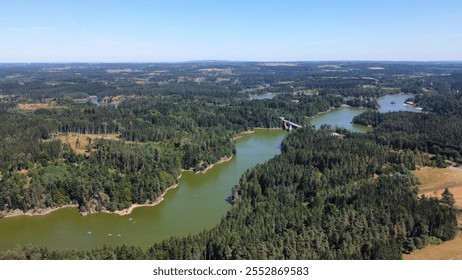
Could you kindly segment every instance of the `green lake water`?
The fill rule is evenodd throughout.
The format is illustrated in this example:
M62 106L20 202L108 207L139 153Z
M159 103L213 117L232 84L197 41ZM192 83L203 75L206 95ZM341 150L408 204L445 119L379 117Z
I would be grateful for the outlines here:
M346 108L333 109L328 112L320 114L310 119L310 123L314 125L318 128L322 125L325 124L331 125L333 127L339 127L347 129L354 132L366 132L372 129L365 126L355 124L351 123L354 116L358 115L367 109L363 109L348 107L344 107Z
M367 110L368 109L359 108L346 107L342 108L334 109L328 112L320 114L314 117L310 118L310 123L319 128L322 124L327 124L333 127L338 127L345 128L351 131L364 133L372 130L371 128L351 123L354 117ZM411 94L398 94L396 95L386 95L378 99L377 100L380 106L379 112L383 113L397 111L401 111L422 112L419 110L415 109L415 107L404 105L405 100L414 96Z
M248 134L236 140L237 155L230 161L217 165L204 174L195 174L191 172L183 172L178 188L170 190L165 196L164 201L155 207L143 207L135 209L130 215L120 216L113 214L94 214L86 216L79 215L77 208L68 208L59 210L47 215L30 217L24 216L0 219L0 251L13 248L18 244L27 244L42 245L51 248L93 248L104 245L119 245L123 244L140 246L146 248L156 242L167 239L172 236L185 236L198 233L205 229L209 229L218 224L220 220L232 206L225 201L231 193L232 187L237 184L244 171L275 156L280 153L280 144L287 133L281 130L263 130ZM353 117L366 110L355 108L339 108L309 119L317 128L324 124L342 127L358 132L367 132L370 128L350 123ZM405 106L403 101L413 95L400 94L402 95L388 95L377 100L381 106L379 112L398 111L419 111L412 107Z
M77 208L65 208L43 216L36 216L32 217L24 216L0 219L0 250L12 249L18 244L28 244L41 245L51 248L95 248L104 244L111 245L119 245L123 244L140 246L146 248L156 242L164 240L172 236L185 236L198 233L205 229L209 229L218 224L220 220L232 206L225 200L231 193L232 187L238 183L241 176L246 170L273 157L280 153L280 145L287 132L280 130L267 130L261 129L252 134L247 134L236 140L237 155L227 162L215 166L204 174L195 174L191 172L183 172L178 188L170 190L165 196L163 202L156 206L136 208L130 215L122 216L111 214L94 214L86 216L79 215Z

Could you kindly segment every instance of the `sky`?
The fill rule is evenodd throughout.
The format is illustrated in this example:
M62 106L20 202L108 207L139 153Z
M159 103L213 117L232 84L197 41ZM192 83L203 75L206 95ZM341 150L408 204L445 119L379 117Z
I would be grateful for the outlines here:
M200 60L266 61L384 60L401 61L462 61L462 1L457 0L229 0L60 0L0 0L0 63L17 62L170 62Z

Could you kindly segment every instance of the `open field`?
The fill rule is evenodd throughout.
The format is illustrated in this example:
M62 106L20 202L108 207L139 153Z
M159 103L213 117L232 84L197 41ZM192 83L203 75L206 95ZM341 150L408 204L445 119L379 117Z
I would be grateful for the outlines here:
M55 102L50 102L52 103L18 103L17 106L19 110L30 111L34 111L38 109L61 109L66 107L64 106L59 105Z
M447 187L454 196L456 202L455 206L460 209L462 209L462 169L454 168L432 168L426 167L419 170L413 171L413 174L417 176L420 179L421 183L419 187L419 192L428 196L434 196L441 197L441 194L444 190Z
M455 200L455 206L460 209L462 209L462 169L454 168L432 168L426 167L412 172L421 180L421 184L419 187L419 192L428 196L436 196L440 197L446 186L454 196ZM403 260L462 260L462 216L458 216L459 231L455 239L436 246L430 246L407 255L403 255Z
M88 152L86 148L90 141L97 139L119 140L120 134L86 134L70 133L67 134L60 134L59 139L64 143L68 143L74 152L78 154L87 154Z

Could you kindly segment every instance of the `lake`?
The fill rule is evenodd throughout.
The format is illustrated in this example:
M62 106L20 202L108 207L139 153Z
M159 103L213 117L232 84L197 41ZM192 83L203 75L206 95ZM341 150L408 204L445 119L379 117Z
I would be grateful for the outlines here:
M231 207L225 200L231 193L232 186L237 185L242 174L248 169L271 158L280 153L280 145L287 132L280 130L275 130L258 129L252 134L246 134L236 140L237 154L229 161L215 166L204 174L195 174L191 172L182 172L178 188L170 190L165 196L163 202L153 207L142 207L134 209L130 215L122 216L102 213L85 216L79 215L77 208L65 208L43 216L23 216L0 219L0 250L5 250L13 248L18 244L28 244L41 245L50 248L69 248L88 249L104 245L134 245L146 248L159 241L164 240L172 236L185 236L198 233L205 229L209 229L215 226Z
M215 226L231 207L225 200L231 193L232 187L238 183L241 176L246 170L273 157L280 153L280 145L287 132L280 130L257 129L254 134L246 134L236 140L237 155L227 162L217 165L204 174L195 174L191 172L182 172L182 176L179 182L179 187L171 190L166 194L162 203L154 207L146 207L136 208L130 215L122 216L102 213L85 216L79 215L77 208L67 208L59 210L47 215L30 217L24 216L0 219L0 250L5 250L13 248L18 244L29 244L40 245L52 248L70 248L87 249L105 245L134 245L146 248L159 241L165 240L172 236L186 236L190 234L195 234ZM370 128L350 123L353 117L366 110L347 107L329 111L310 119L311 123L318 127L324 123L345 128L358 132L367 132ZM379 112L398 111L419 111L414 108L403 105L404 101L413 95L407 94L388 95L377 100L381 107Z
M351 131L364 133L373 129L371 128L351 123L354 117L367 110L363 108L341 107L343 108L333 109L325 113L322 113L314 117L310 118L310 123L314 125L318 128L323 124L327 124L333 127L338 127L345 128ZM411 94L398 94L396 95L386 95L378 99L377 100L380 106L379 112L383 113L395 111L402 111L421 112L421 111L412 106L408 106L404 104L405 100L414 96Z

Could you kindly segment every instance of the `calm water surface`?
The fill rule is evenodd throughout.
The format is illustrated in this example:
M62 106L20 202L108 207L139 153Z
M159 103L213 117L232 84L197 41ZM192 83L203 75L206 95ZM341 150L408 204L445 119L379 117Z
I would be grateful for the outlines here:
M358 108L345 107L345 108L334 109L326 113L324 113L310 119L311 124L315 125L318 129L322 124L328 124L334 127L338 127L345 128L351 131L358 132L364 132L371 131L372 129L364 126L351 123L354 117L367 110ZM411 94L399 94L397 95L387 95L377 100L380 106L379 112L383 113L387 112L398 111L403 111L422 112L419 110L415 109L415 107L404 105L405 100L414 96Z
M413 94L399 94L397 95L387 95L383 97L378 99L378 102L380 106L379 112L383 113L395 111L402 111L421 112L421 110L417 110L415 107L411 106L404 105L405 100L414 96Z
M172 236L184 236L197 233L205 229L209 229L218 224L221 218L232 207L225 201L231 192L232 187L238 183L239 179L245 170L265 161L280 153L280 144L286 133L281 130L258 130L253 134L245 135L236 141L237 154L232 160L216 166L204 174L196 174L189 172L183 172L179 187L168 192L163 202L155 207L144 207L135 209L130 215L122 216L111 214L96 214L85 216L79 216L77 208L70 208L59 210L45 216L25 217L16 217L4 219L0 219L0 250L10 249L19 244L29 244L42 245L51 248L93 248L104 244L111 245L119 245L124 244L141 246L145 248L158 241L164 240ZM367 132L369 128L351 123L353 117L366 110L355 108L341 108L332 110L311 119L311 123L318 127L324 124L342 127L358 132ZM379 112L400 111L419 111L414 108L403 105L404 101L413 95L407 94L389 95L377 100L381 107Z
M330 125L333 127L339 127L347 129L354 132L366 132L372 129L365 126L355 124L351 123L353 118L366 110L366 109L355 108L349 107L343 107L345 108L333 109L329 112L323 113L310 119L310 123L314 125L319 129L321 125L326 124Z
M287 132L280 130L258 130L253 134L247 134L236 141L237 155L230 161L217 165L204 174L195 174L191 172L183 172L178 188L169 191L165 196L165 200L160 204L154 207L143 207L135 209L130 215L122 216L111 214L94 214L86 216L79 215L77 208L68 208L56 211L48 215L31 217L24 216L0 219L0 250L12 249L18 244L29 244L42 245L51 248L93 248L104 244L113 245L136 245L145 248L158 241L164 240L172 236L186 236L190 234L194 234L217 225L222 217L231 207L225 200L231 193L232 187L237 184L244 171L271 158L275 155L280 153L280 144Z

